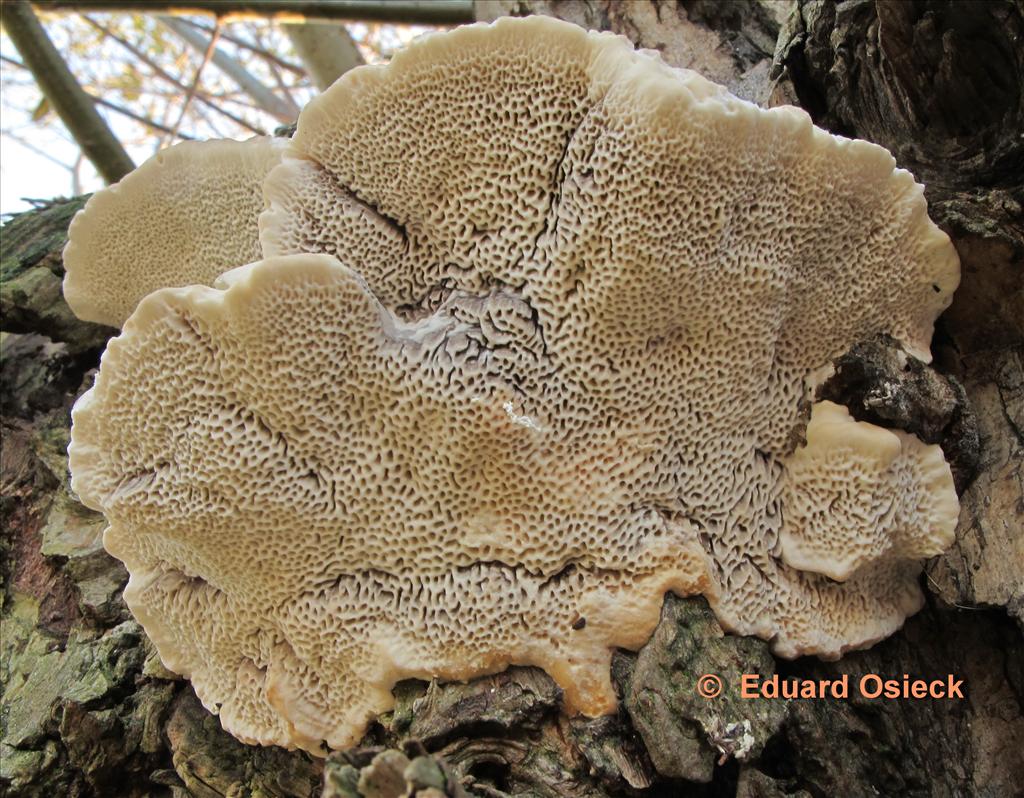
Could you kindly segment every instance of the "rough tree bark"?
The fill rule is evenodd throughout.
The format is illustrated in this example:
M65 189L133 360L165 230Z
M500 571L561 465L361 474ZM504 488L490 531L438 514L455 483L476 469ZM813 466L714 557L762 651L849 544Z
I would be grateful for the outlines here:
M643 651L617 653L612 671L622 699L618 715L592 720L561 715L559 691L542 672L522 667L466 685L400 684L395 710L374 726L359 749L334 755L324 765L301 754L243 746L224 733L184 683L165 672L118 596L126 574L98 544L103 522L67 494L65 450L69 407L88 381L109 330L77 322L60 299L60 252L67 223L82 200L59 201L9 221L3 236L3 585L1 782L14 795L316 796L324 795L645 796L1011 796L1024 784L1024 388L1024 138L1024 10L1019 2L958 3L806 0L788 17L789 2L494 0L478 5L481 16L535 11L626 34L639 45L660 50L671 64L695 67L756 103L800 103L828 130L878 141L926 183L933 218L952 236L962 259L963 284L936 328L934 363L895 367L888 340L865 341L837 362L837 376L822 389L861 417L913 431L942 445L954 466L963 507L955 546L930 564L923 580L928 605L889 640L836 662L775 660L762 640L724 636L702 599L666 599L660 626ZM861 699L778 702L741 700L734 689L744 671L830 679L874 673L963 679L964 701ZM719 698L705 701L694 692L697 676L718 673L727 686Z

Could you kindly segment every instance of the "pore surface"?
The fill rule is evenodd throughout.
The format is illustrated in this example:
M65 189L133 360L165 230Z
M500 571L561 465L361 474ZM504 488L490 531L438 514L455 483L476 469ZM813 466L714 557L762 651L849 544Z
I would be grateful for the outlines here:
M777 653L835 656L891 633L921 603L915 560L946 544L956 504L930 446L872 455L822 433L794 451L807 420L801 409L807 377L855 342L885 331L926 357L932 322L955 288L959 271L949 240L928 221L920 188L880 147L828 137L794 109L758 110L692 73L673 70L621 40L535 17L423 38L384 68L355 69L305 109L285 159L267 178L260 236L266 260L226 274L217 287L167 290L148 297L107 352L96 386L77 406L71 455L76 490L111 521L106 543L133 575L125 596L170 667L191 677L200 696L241 738L315 748L351 744L372 716L390 707L393 682L408 676L464 678L519 662L543 666L566 690L570 706L593 715L615 706L607 668L612 646L639 647L655 626L663 592L705 593L727 627L772 639ZM827 508L836 500L853 526L831 554ZM858 456L865 465L852 483L841 464ZM851 420L867 441L892 442Z
M146 294L163 287L209 284L222 272L259 258L258 215L263 208L262 184L269 170L278 163L285 143L280 139L259 136L242 142L232 140L186 141L160 151L118 183L96 192L72 221L63 260L66 271L63 287L64 297L75 314L81 319L120 327Z
M521 662L544 666L564 685L570 705L595 715L615 706L608 677L611 645L637 646L652 631L664 590L699 591L703 586L703 558L692 532L637 498L628 483L646 458L624 429L597 420L574 431L522 414L520 396L469 343L480 328L458 318L454 304L417 323L402 323L379 306L358 277L329 256L294 256L262 262L233 275L230 289L165 290L148 298L104 356L103 376L89 398L75 409L74 486L88 502L99 500L112 524L104 543L133 574L126 596L171 668L190 674L198 692L247 724L232 730L263 741L284 730L252 726L255 705L269 701L291 725L288 740L309 746L351 744L367 718L387 707L393 682L408 676L459 678Z

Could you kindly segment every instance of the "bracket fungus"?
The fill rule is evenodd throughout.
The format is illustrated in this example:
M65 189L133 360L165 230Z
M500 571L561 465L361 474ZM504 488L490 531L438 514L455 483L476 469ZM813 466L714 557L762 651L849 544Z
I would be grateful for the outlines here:
M278 163L286 144L283 140L262 136L239 142L231 140L187 141L159 151L118 183L93 195L69 226L69 239L62 256L66 272L63 287L64 297L74 313L83 320L121 327L143 297L159 288L210 283L224 271L259 258L258 217L263 207L262 184L269 170Z
M960 273L954 249L927 217L922 189L881 147L828 135L795 108L760 109L615 37L533 17L423 37L384 66L349 72L302 111L293 141L263 184L267 206L259 221L262 259L227 272L212 286L165 288L145 298L105 353L98 379L76 406L70 455L74 490L110 520L104 543L132 574L124 596L170 668L190 677L200 697L240 739L320 750L354 744L403 677L464 679L519 663L541 666L564 688L568 708L595 716L616 705L608 670L613 647L639 648L655 628L664 591L706 595L725 628L770 639L777 654L835 656L885 637L921 605L919 559L940 552L950 541L958 503L941 452L906 435L850 420L838 406L818 402L807 425L805 397L811 377L855 342L883 332L926 359L934 319L949 303Z

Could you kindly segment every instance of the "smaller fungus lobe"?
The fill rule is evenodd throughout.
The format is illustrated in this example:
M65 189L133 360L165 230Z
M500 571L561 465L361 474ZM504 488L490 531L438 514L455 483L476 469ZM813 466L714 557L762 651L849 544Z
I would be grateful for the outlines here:
M72 221L63 257L65 267L64 296L73 312L84 320L120 327L143 297L158 288L211 283L222 272L260 257L257 222L263 206L262 183L267 174L279 161L286 142L268 137L257 137L243 142L224 140L183 142L158 152L117 184L94 194Z

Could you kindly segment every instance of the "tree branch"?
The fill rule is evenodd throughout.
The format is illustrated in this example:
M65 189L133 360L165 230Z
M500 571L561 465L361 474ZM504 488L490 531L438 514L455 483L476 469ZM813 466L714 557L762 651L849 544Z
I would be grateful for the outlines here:
M82 89L93 102L103 106L119 114L160 132L172 134L181 139L192 140L191 136L179 132L175 133L172 129L154 120L136 113L122 106L92 94L88 90ZM28 71L28 67L12 58L0 54L0 61L7 63L17 68ZM3 131L9 135L10 131Z
M240 64L218 48L214 47L212 54L213 63L254 99L261 108L282 122L293 122L298 115L300 109L293 103L275 94ZM172 16L160 15L159 20L191 47L201 53L206 52L210 41L186 22Z
M149 118L136 113L124 107L99 97L89 94L90 98L96 103L152 129L168 134L183 140L194 140L194 137L180 132L159 123Z
M115 182L134 169L134 163L98 112L91 99L77 82L36 17L27 0L18 0L3 6L3 25L44 95L85 154L108 183Z
M336 23L317 22L300 24L284 24L282 27L302 61L310 77L319 90L323 91L345 72L352 68L363 64L364 60L355 43L344 26Z
M473 0L184 0L177 2L134 0L39 0L35 5L47 10L83 12L98 11L130 11L136 13L185 14L210 14L224 18L253 17L279 17L298 22L310 19L326 19L338 21L372 21L406 24L454 25L474 22Z
M219 18L209 40L200 63L197 68L190 86L183 102L178 116L172 128L172 137L176 135L200 84L203 71L217 51L216 46L220 33L221 24Z
M267 61L266 65L273 78L278 91L284 96L288 98L289 102L295 104L294 96L291 89L286 83L283 78L281 69L274 63ZM261 33L258 28L255 32L257 43L262 47L268 47ZM266 30L268 26L261 26ZM306 78L304 72L302 77Z
M300 77L305 77L307 73L302 67L288 61L256 44L222 30L220 38L237 46L253 53L268 63L272 63ZM197 23L191 20L185 19L188 24L200 32L208 36L212 34L213 29Z
M89 17L83 13L82 18L89 24L106 35L136 57L139 61L149 67L155 76L176 88L181 93L185 93L189 90L176 79L164 70L135 45ZM206 94L197 90L195 98L218 113L230 119L237 124L259 135L266 135L266 131L225 110L212 101Z

